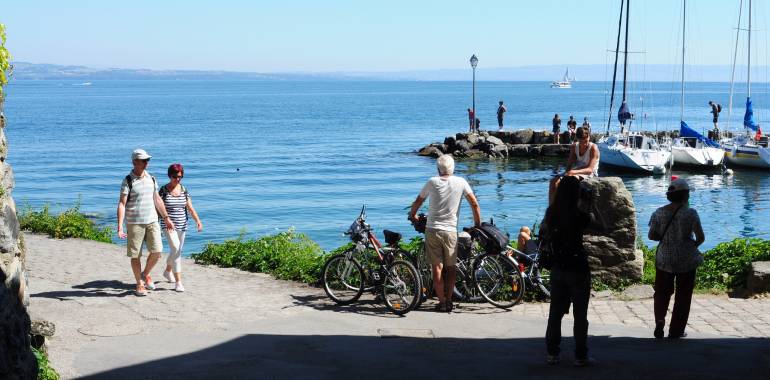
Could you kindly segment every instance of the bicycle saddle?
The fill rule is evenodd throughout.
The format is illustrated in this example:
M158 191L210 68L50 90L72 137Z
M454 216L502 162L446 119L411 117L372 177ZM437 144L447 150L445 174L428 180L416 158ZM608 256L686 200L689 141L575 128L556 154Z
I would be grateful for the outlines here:
M394 245L398 243L401 239L402 238L402 234L392 231L386 229L386 230L383 231L385 238L386 243L389 245Z

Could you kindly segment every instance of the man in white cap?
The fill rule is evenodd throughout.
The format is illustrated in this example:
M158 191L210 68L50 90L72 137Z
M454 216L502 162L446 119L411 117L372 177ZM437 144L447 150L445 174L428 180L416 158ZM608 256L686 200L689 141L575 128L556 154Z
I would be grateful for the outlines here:
M162 246L160 226L158 222L158 214L162 217L167 228L173 230L174 226L165 209L163 202L158 193L158 188L155 178L146 171L151 157L144 149L136 149L132 153L133 170L124 178L121 187L117 213L117 232L120 239L127 239L127 254L131 259L131 266L136 282L136 296L145 296L147 293L146 289L155 290L154 284L149 274L159 258ZM144 272L141 265L142 246L145 242L148 253ZM127 234L123 229L124 218L125 220Z

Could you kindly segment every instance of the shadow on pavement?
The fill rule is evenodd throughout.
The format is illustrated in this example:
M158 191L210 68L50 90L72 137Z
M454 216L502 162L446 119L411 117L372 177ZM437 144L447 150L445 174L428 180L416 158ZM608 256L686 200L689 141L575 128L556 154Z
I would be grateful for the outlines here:
M130 378L153 379L246 379L250 378L271 379L365 379L380 378L403 379L480 378L611 379L615 380L636 379L766 379L770 370L770 340L763 338L735 338L664 340L603 336L589 336L590 355L598 362L591 368L572 368L572 338L563 340L562 363L553 367L545 364L544 342L542 338L499 339L419 338L382 338L375 336L323 336L247 335L225 343L187 354L129 366L85 377L89 379L125 379Z
M128 295L132 295L136 284L130 283L126 283L115 280L98 280L72 286L72 289L78 289L76 290L52 291L32 294L31 297L50 298L61 300L76 297L124 297Z
M358 301L350 305L338 305L324 295L292 295L292 306L305 306L321 311L330 311L340 313L348 313L390 318L400 318L400 316L391 313L382 302L371 297L364 296ZM453 313L491 314L506 313L511 310L497 308L484 303L456 302ZM414 310L409 313L422 312L433 312L433 308L436 304L435 297L424 302L421 306Z

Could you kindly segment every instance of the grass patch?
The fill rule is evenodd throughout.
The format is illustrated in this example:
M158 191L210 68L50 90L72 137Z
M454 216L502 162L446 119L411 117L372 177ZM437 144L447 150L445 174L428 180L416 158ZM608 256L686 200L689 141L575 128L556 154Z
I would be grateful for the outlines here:
M36 358L38 366L38 373L37 380L59 380L60 377L58 373L51 367L46 354L44 352L36 350L33 346L32 351Z
M108 227L98 227L95 223L80 212L80 206L79 202L72 207L56 215L52 214L47 204L37 211L28 206L24 208L18 216L21 229L37 233L46 233L51 237L60 239L69 238L78 238L110 243L112 242L112 230Z
M321 271L328 255L319 246L305 235L290 229L286 231L256 239L244 239L244 232L236 239L227 240L222 243L207 243L202 252L191 254L196 263L217 265L221 267L233 267L248 271L267 273L271 274L280 279L299 281L310 284L319 284Z

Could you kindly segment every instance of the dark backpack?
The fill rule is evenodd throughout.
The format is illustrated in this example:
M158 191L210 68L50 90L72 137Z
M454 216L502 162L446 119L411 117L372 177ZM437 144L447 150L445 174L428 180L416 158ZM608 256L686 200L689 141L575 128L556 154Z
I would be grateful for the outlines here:
M127 205L130 199L133 182L132 177L129 173L129 175L126 175L125 180L127 184L128 190L127 198L126 199L126 203ZM150 175L153 181L153 182L154 187L158 187L157 186L156 180L154 176Z
M481 246L482 246L487 253L500 253L506 250L509 242L509 235L498 228L494 225L493 221L488 222L482 222L480 227L476 229L478 232L477 237Z
M721 113L722 109L722 108L721 104L717 104L717 113Z

